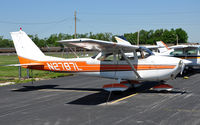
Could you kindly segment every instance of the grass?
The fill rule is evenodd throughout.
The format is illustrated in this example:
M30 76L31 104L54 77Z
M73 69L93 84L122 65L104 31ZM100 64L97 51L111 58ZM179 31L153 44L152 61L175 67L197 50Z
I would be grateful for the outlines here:
M21 73L22 79L19 80L19 67L3 66L1 65L17 64L19 63L17 55L0 55L0 83L10 82L21 83L30 82L32 79L27 79L27 69L23 68L21 68ZM54 78L68 76L73 74L64 73L52 72L48 71L32 70L32 72L31 74L31 69L30 72L30 77L33 73L33 80L38 79L49 79ZM45 54L51 56L62 57L62 54L60 53L56 53L52 54ZM69 57L67 58L72 58L75 56L72 54L67 54L69 55L64 55L63 58ZM82 53L79 53L78 56L81 57ZM89 55L91 55L90 53Z

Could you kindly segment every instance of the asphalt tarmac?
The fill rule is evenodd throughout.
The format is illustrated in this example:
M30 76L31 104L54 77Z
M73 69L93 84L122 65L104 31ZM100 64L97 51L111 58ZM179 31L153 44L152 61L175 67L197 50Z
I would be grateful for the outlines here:
M190 79L184 79L180 77L174 80L169 80L168 83L176 88L170 92L159 92L149 89L152 87L153 83L146 84L136 89L130 90L123 93L109 93L102 90L102 85L114 83L117 81L113 80L93 77L81 76L77 75L49 80L38 81L33 84L29 83L0 87L0 125L132 125L136 124L143 125L200 125L200 74L194 74L188 78Z

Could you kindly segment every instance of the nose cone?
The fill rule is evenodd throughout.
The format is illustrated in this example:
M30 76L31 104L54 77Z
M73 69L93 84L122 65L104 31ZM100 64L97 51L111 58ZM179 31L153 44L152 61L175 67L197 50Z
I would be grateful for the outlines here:
M166 69L165 75L167 80L168 79L172 78L172 79L176 77L178 73L182 72L185 66L184 61L183 63L182 59L173 57L159 56L156 57L160 60L157 60L156 62L161 64L164 65L172 66L174 68Z
M171 57L176 59L173 60L176 60L176 67L174 69L173 74L172 72L173 76L172 74L173 77L172 78L176 77L178 73L182 74L184 70L184 69L187 62L187 64L192 62L185 60L185 63L183 59L178 59L180 58Z

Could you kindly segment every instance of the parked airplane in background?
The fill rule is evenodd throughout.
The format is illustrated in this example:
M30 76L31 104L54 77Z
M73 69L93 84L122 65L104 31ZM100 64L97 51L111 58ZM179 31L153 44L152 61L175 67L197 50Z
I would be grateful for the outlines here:
M156 45L140 45L140 47L144 47L150 50L156 55L162 55L160 56L165 55L169 55L171 51L171 49L167 47L167 46L164 42L160 41L155 42L158 44ZM117 41L117 43L128 45L131 45L131 43L127 41L125 37L121 36L116 36L115 38Z
M187 67L192 68L200 68L200 45L179 45L168 47L165 43L161 42L163 43L157 43L158 46L161 46L167 50L162 53L157 54L160 55L168 56L175 57L190 61L190 62L186 64Z
M175 51L174 50L170 48L162 41L157 41L156 43L158 47L157 49L158 50L154 52L154 54L162 56L169 56L171 52Z
M173 78L184 69L184 64L182 60L178 58L161 56L155 55L152 52L145 48L128 44L119 43L115 43L107 41L97 40L85 38L66 40L59 41L59 42L68 46L74 46L83 48L91 50L98 50L99 54L92 57L82 58L68 58L70 59L54 57L44 55L42 52L27 35L26 33L21 30L17 32L11 32L11 34L14 44L19 60L20 64L15 64L10 66L21 66L27 68L39 70L43 70L59 72L78 73L78 74L94 76L109 78L118 80L118 83L106 85L105 84L103 88L108 91L125 91L135 83L135 81L154 81L158 82L169 79ZM129 53L133 53L131 57L126 56L125 53Z
M200 58L200 54L199 49L200 51L200 45L180 45L168 47L163 41L157 41L156 44L158 45L147 46L143 46L141 47L145 47L152 51L155 55L162 56L166 56L175 57L183 59L183 61L186 66L186 68L199 68L200 64L200 60L197 58ZM127 44L131 45L124 37L120 36L116 37L115 37L118 43ZM131 53L126 53L126 55L130 56L133 54Z

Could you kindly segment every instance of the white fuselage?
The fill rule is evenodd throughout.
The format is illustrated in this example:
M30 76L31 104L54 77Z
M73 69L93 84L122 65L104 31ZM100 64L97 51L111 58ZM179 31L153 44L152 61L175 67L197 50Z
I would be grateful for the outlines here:
M138 59L138 62L132 61L132 64L139 67L141 67L137 69L137 71L141 77L140 81L157 81L166 80L172 78L174 78L181 70L181 66L179 65L180 59L171 57L158 56L152 55L147 58L143 59ZM100 64L100 66L109 65L111 66L109 67L113 67L117 68L113 71L105 71L103 70L99 72L78 72L81 74L89 75L94 76L98 76L108 78L120 79L129 80L138 80L136 75L135 74L129 67L126 61L115 61L117 62L112 61L108 62L109 61L100 61L95 59L89 58L91 59L87 59L87 63L90 64ZM170 66L169 64L170 62Z

